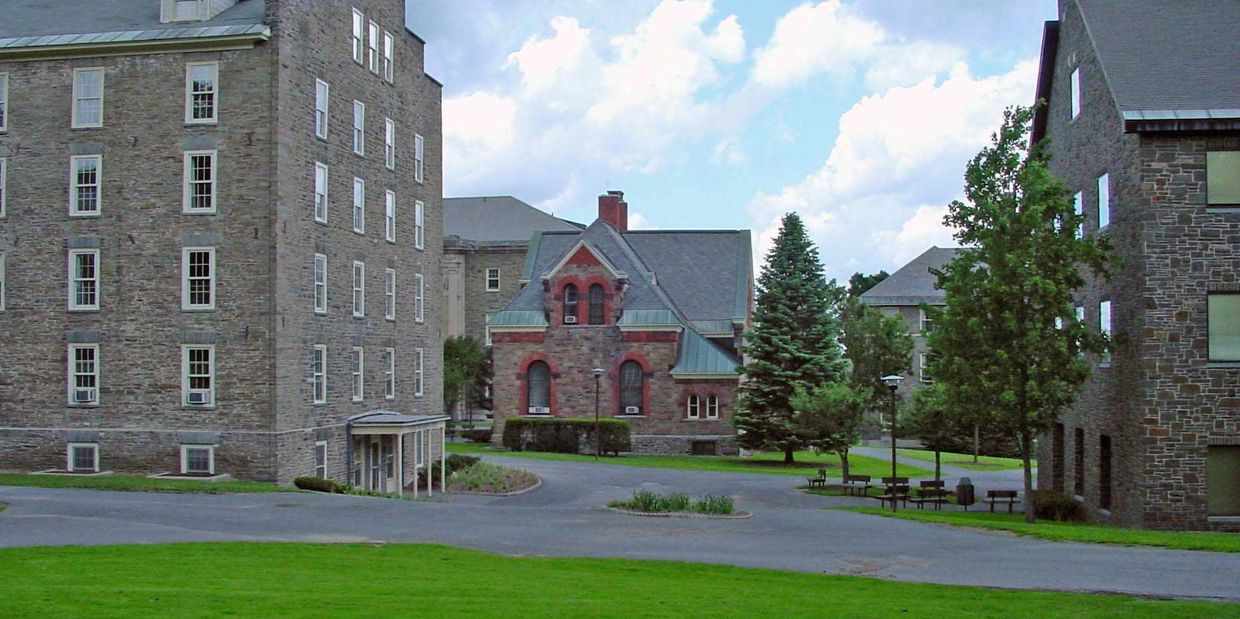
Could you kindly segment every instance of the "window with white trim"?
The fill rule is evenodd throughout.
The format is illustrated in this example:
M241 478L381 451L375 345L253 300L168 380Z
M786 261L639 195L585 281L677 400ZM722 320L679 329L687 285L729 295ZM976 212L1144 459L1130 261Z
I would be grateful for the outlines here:
M395 399L395 395L396 391L395 386L395 348L386 348L385 351L386 362L385 367L385 399L391 400Z
M365 317L365 263L356 260L353 265L352 300L354 317Z
M92 406L99 404L99 351L98 344L69 344L68 349L68 405L73 406Z
M314 471L315 477L326 479L327 475L328 441L316 441L314 450L315 462L315 466Z
M215 268L215 247L188 247L183 249L182 266L182 308L186 310L208 310L215 309L215 289L216 283Z
M1083 94L1081 90L1080 70L1079 67L1073 69L1070 75L1070 90L1071 112L1071 118L1074 119L1079 116L1083 106Z
M71 124L73 128L88 128L101 127L103 123L104 83L104 68L82 68L73 70L73 100Z
M688 395L686 406L686 415L688 419L700 419L700 413L701 405L699 396L695 394Z
M486 271L486 291L491 292L499 291L501 287L501 270L498 268L488 268Z
M216 150L207 151L188 151L184 152L183 213L216 213L216 193L215 189L216 169Z
M484 340L485 346L493 346L493 341L491 327L489 322L493 315L490 313L484 313L483 322L485 331L484 334Z
M69 289L68 293L70 310L98 310L100 293L99 268L100 252L96 249L76 249L69 252Z
M190 406L212 406L215 401L214 359L214 345L182 345L182 379L183 405Z
M315 121L315 136L321 139L327 139L328 132L330 90L329 84L322 80L316 78Z
M353 347L351 351L351 397L353 401L362 401L364 398L364 352L362 347Z
M389 117L385 121L385 166L390 170L395 170L396 163L395 138L396 129L395 124Z
M928 371L928 366L930 362L930 356L926 353L920 353L919 356L918 373L919 381L928 384L933 382L930 374Z
M365 104L355 100L353 105L354 113L352 139L353 137L353 153L364 156L365 138L364 132L365 122Z
M365 216L364 212L365 192L365 181L355 177L353 183L353 230L360 234L364 234L365 230Z
M101 177L102 155L70 156L70 183L69 212L70 216L99 216L101 211Z
M424 359L425 361L424 349L420 348L415 348L415 369L414 376L415 386L415 397L422 397L424 393Z
M186 475L214 475L214 459L215 445L181 445L181 474Z
M419 250L424 249L425 223L424 225L425 207L423 201L415 201L415 248Z
M327 283L327 255L315 253L314 257L313 274L314 302L314 312L317 314L326 314L328 310L327 299L327 292L328 288Z
M414 318L416 323L423 323L425 320L425 282L423 274L419 273L414 275L415 293L415 306L414 310L415 314Z
M372 73L378 74L380 69L378 48L379 44L379 28L376 22L370 21L368 30L369 34L367 48L368 65L369 69Z
M1098 196L1098 228L1102 229L1108 226L1110 222L1110 198L1109 177L1109 173L1104 173L1097 178Z
M385 194L385 241L393 243L396 241L396 195L394 191L388 190Z
M353 60L360 65L364 62L364 17L362 13L355 9L352 12L351 48Z
M394 38L391 33L385 31L383 38L383 72L385 81L389 83L394 83Z
M66 471L78 473L94 473L99 471L99 451L97 443L67 443L67 454Z
M0 252L0 311L4 311L6 307L6 256L5 252Z
M326 403L327 399L326 383L327 369L327 345L314 345L312 352L311 375L311 382L313 403L318 404Z
M329 169L327 165L316 161L315 168L314 201L314 218L317 223L327 223L328 207L328 197L327 197L329 174Z
M1074 214L1078 217L1083 216L1083 192L1078 191L1074 194L1073 198ZM1076 229L1076 238L1082 238L1084 233L1084 221L1082 218Z
M385 319L390 321L395 320L396 306L396 270L389 268L385 270Z
M1112 333L1112 305L1110 300L1106 300L1099 303L1099 331L1110 341ZM1100 360L1100 365L1109 365L1111 360L1110 351L1104 352Z
M0 132L7 131L8 127L9 110L8 105L8 73L0 73Z
M6 189L7 171L7 158L0 158L0 218L4 218L6 214L7 188Z
M919 309L920 317L920 322L919 326L921 334L928 334L933 328L933 318L923 309Z
M420 183L424 182L424 138L419 134L415 134L414 163L414 181Z
M217 122L218 80L218 62L187 63L186 70L185 119L186 124L212 124Z
M1240 361L1240 293L1210 292L1207 298L1207 315L1208 361Z
M706 419L719 419L720 403L718 395L714 394L707 395L706 410Z

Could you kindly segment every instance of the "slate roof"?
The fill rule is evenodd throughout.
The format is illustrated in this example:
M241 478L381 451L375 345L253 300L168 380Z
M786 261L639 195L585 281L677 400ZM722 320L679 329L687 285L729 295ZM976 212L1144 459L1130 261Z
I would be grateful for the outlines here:
M264 24L265 0L242 0L210 20L189 22L160 23L160 2L156 0L3 0L3 16L0 20L0 47L9 47L48 44L34 41L8 41L14 39L60 35L115 33L127 35L123 37L112 37L104 40L144 40L158 38L176 38L188 36L209 36L227 27L258 26ZM87 41L64 38L58 44L78 43ZM206 34L192 32L209 28Z
M444 198L444 235L481 243L527 243L536 232L561 231L580 232L583 226L557 218L511 196L484 196L474 197Z
M881 282L860 296L862 302L872 306L915 306L925 303L933 305L945 303L945 293L935 288L936 277L930 273L930 268L939 268L951 261L962 248L946 248L932 247L893 273Z

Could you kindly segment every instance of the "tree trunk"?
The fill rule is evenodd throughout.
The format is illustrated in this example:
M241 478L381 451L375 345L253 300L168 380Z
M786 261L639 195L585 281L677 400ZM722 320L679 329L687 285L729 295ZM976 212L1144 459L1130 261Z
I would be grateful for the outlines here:
M846 481L849 474L849 463L848 458L849 452L848 448L844 448L839 450L838 454L840 458L842 475L841 480Z
M935 482L940 481L941 473L940 456L941 452L936 449L935 454Z
M973 463L977 465L980 445L980 437L979 424L974 424L973 441Z
M784 451L784 464L789 465L794 464L794 448L790 447L786 447Z
M1027 434L1022 433L1020 437L1020 442L1023 464L1025 516L1025 523L1036 523L1036 516L1033 501L1033 492L1030 449L1031 449L1030 441Z

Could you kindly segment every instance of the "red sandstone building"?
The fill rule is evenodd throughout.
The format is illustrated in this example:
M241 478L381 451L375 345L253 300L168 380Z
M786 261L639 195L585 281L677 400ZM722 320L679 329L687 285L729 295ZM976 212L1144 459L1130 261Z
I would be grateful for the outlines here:
M599 382L600 415L630 421L634 451L645 453L708 454L736 452L735 433L732 420L740 359L737 348L752 316L753 284L750 231L628 231L627 205L621 192L609 192L599 198L599 218L585 230L534 234L520 280L524 288L487 323L492 337L495 371L493 391L496 438L510 416L594 418L595 410L595 368L606 370Z

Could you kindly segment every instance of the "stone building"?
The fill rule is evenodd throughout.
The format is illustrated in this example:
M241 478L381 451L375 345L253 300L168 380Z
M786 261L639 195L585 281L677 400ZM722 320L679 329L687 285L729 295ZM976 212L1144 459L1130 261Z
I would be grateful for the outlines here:
M1095 520L1143 528L1240 530L1240 278L1240 69L1240 4L1230 0L1195 0L1171 4L1154 0L1060 0L1059 19L1045 26L1037 97L1049 103L1034 118L1033 140L1051 139L1052 171L1066 183L1087 220L1081 234L1108 236L1122 260L1108 281L1092 280L1078 297L1077 314L1113 338L1114 351L1091 360L1094 374L1075 405L1039 443L1039 485L1079 497Z
M424 42L406 29L404 1L307 2L286 0L67 0L19 3L0 18L0 436L0 469L240 477L288 483L297 476L318 475L382 491L410 485L418 468L442 452L440 269L441 252L441 85L424 73Z
M525 287L489 321L494 351L495 440L499 440L505 419L514 416L594 418L596 387L593 368L605 370L598 384L601 415L630 421L635 452L687 454L735 453L737 449L732 419L738 375L737 344L750 323L754 289L749 231L628 231L628 207L621 192L609 192L599 198L599 218L584 231L545 232L533 238L521 277Z

